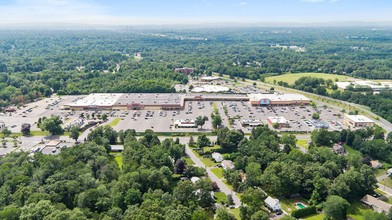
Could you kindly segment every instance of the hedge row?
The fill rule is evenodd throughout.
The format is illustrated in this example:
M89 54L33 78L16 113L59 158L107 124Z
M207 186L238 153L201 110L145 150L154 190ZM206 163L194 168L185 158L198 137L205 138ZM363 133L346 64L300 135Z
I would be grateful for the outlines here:
M312 215L317 213L317 210L315 206L311 206L301 209L296 210L291 213L292 217L297 218L301 218Z

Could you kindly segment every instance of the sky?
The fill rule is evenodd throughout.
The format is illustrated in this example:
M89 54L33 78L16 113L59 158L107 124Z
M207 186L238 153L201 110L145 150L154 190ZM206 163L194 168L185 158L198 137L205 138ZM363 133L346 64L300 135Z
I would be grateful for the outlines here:
M84 24L127 25L152 25L185 24L231 23L318 23L350 21L369 22L392 22L392 0L0 0L0 24L61 23Z

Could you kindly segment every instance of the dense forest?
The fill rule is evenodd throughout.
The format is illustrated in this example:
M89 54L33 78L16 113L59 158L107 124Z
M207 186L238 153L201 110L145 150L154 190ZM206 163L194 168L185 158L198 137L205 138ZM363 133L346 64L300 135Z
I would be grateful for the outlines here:
M391 43L392 31L363 28L242 28L228 29L220 28L212 30L208 29L168 30L132 30L90 31L43 31L0 30L0 107L12 104L18 104L55 93L62 94L84 94L94 92L174 92L173 83L187 83L187 77L173 70L177 67L189 67L196 68L195 74L216 72L242 78L261 79L267 74L279 74L289 72L318 72L344 74L356 77L380 79L392 79ZM272 48L273 45L305 47L302 51L286 48Z
M96 128L88 137L86 143L63 150L57 155L45 155L38 153L33 156L21 152L10 154L0 159L0 219L79 219L163 219L194 220L211 219L215 212L219 220L234 218L227 210L219 208L215 211L214 199L210 192L218 190L217 186L206 177L205 169L189 165L185 163L184 145L179 144L179 140L167 139L161 142L153 131L147 130L138 141L135 130L115 131L108 126ZM241 219L268 219L264 202L267 193L283 198L300 197L307 199L312 211L329 209L328 201L334 198L346 203L356 201L366 194L373 192L377 182L368 157L392 161L390 136L387 143L376 129L336 132L317 130L312 133L312 144L308 153L304 154L295 147L296 140L295 136L286 134L281 137L266 126L253 129L249 140L241 131L225 129L218 130L218 143L227 157L235 162L236 170L226 170L223 175L236 192L242 192L240 212ZM338 155L330 149L335 142L342 142L357 149L359 153L351 154L347 157ZM125 149L122 154L122 163L118 163L110 152L110 144L124 144ZM201 176L201 181L193 183L186 178ZM202 136L197 139L199 147L202 140ZM246 180L241 179L246 174Z

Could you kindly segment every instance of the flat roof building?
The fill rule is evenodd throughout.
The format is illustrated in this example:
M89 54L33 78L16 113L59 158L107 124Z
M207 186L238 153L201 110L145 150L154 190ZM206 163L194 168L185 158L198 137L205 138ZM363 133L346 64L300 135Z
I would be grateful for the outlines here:
M262 125L263 125L262 121L258 119L255 119L252 118L248 119L242 119L240 123L241 123L241 125L245 127L247 126L252 127L256 127Z
M204 93L202 92L211 93L220 93L229 92L230 90L229 88L224 86L206 85L201 85L203 86L199 86L192 89L192 92L197 93Z
M272 126L275 124L277 124L279 128L286 127L290 127L288 121L288 120L283 117L274 116L272 117L268 117L267 119L268 123Z
M175 128L197 128L197 126L194 120L184 119L186 120L176 120L174 123Z
M207 76L205 77L201 77L199 80L202 82L210 82L215 80L219 80L221 78L219 77L211 76Z
M343 123L347 126L353 128L358 128L365 127L374 126L374 121L370 119L365 116L361 115L351 115L346 114L344 117Z
M252 106L278 106L297 105L309 105L311 101L311 100L303 95L299 94L263 94L259 93L261 94L248 94L249 100Z

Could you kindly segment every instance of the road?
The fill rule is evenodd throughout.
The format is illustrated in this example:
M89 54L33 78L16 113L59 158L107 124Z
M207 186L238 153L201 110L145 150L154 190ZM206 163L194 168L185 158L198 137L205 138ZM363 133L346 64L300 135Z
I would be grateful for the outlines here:
M231 194L234 201L236 207L239 207L241 204L241 202L236 193L227 187L220 178L219 178L212 172L210 167L206 168L206 169L208 176L212 181L216 182L219 187L221 191L227 195ZM205 168L205 166L202 162L192 151L187 145L185 150L187 154L195 164L195 166L201 167Z

